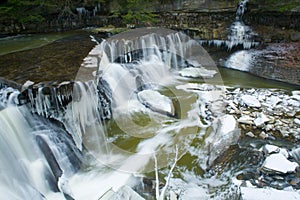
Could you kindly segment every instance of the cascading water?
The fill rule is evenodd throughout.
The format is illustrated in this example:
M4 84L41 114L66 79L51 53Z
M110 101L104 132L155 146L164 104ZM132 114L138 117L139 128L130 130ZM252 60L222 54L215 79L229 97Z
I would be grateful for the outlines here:
M230 33L228 37L228 41L226 42L226 46L230 49L231 49L235 46L242 45L244 49L249 49L252 47L257 45L258 43L254 41L254 37L255 35L249 26L246 26L243 21L242 18L247 8L246 5L247 7L248 0L243 0L239 2L238 7L236 13L235 21L233 23L230 28Z
M127 185L134 187L141 184L140 180L132 176L134 174L142 175L167 166L174 161L174 156L188 160L194 157L195 167L190 168L190 163L179 164L178 177L185 177L194 170L203 171L211 166L218 154L236 142L239 135L231 116L223 116L224 105L218 99L222 96L224 88L219 86L215 92L213 86L187 83L191 80L201 83L210 81L209 77L217 77L217 69L205 50L196 42L179 33L164 29L137 29L109 39L96 46L85 60L92 61L97 68L95 80L83 82L79 81L51 85L43 84L29 86L21 92L4 86L0 92L1 107L0 116L1 158L1 168L4 172L1 177L0 190L7 199L101 199L108 195L112 198L114 192L122 190L122 186ZM194 185L193 189L205 196L209 196L209 189L204 191ZM187 189L190 184L198 184L184 179L180 187ZM218 182L214 187L227 185L223 182ZM210 108L207 103L215 101L214 106ZM190 194L183 195L182 199L188 199ZM164 177L165 170L160 171ZM204 142L205 137L210 139ZM213 111L214 116L209 113ZM221 124L231 124L226 126Z
M69 195L62 185L66 185L67 182L61 179L63 177L69 177L75 173L80 167L82 158L81 154L75 146L71 138L65 130L49 120L30 113L30 110L25 106L18 107L14 104L10 104L1 111L0 116L1 158L0 166L1 172L1 196L5 199L44 199L44 196L51 195L56 192L60 191L66 195ZM10 87L2 90L11 91Z
M258 45L260 43L255 41L255 39L256 33L253 32L250 27L246 25L243 21L243 16L245 12L247 9L247 5L249 0L240 0L237 7L235 18L229 29L230 30L228 35L227 40L219 40L201 41L202 44L215 45L213 46L219 47L223 45L227 47L230 50L235 47L241 46L244 49L250 49L250 48Z
M233 47L241 45L244 49L233 53L226 61L224 64L225 67L233 69L247 72L250 71L251 65L253 64L255 56L255 52L251 48L256 46L260 43L259 42L255 42L254 39L256 35L251 29L249 26L245 25L242 19L243 16L247 8L247 4L249 0L241 0L239 3L237 8L235 21L233 23L230 28L231 31L228 37L227 46L230 49L234 48Z

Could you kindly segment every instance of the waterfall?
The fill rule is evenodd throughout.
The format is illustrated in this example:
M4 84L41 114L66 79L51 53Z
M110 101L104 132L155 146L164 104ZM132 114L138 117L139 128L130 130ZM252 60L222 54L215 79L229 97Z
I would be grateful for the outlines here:
M219 47L223 45L227 47L229 51L230 50L235 47L240 46L244 49L250 49L250 48L258 45L260 43L255 41L255 39L256 33L253 32L250 27L246 25L243 21L243 16L245 12L247 9L247 5L249 0L240 0L237 6L237 8L234 20L229 29L230 31L227 37L227 40L218 40L200 41L200 43L204 44L213 45L217 47Z
M82 159L81 153L77 149L71 138L65 130L59 126L59 123L55 123L30 113L30 110L25 106L13 106L9 105L0 112L0 135L1 141L0 156L1 182L0 189L2 192L2 197L6 199L44 199L43 197L60 190L59 180L62 176L69 177L75 173L80 167ZM60 192L65 193L65 191Z
M20 90L0 85L0 144L0 170L6 172L0 175L1 182L0 190L7 199L97 199L111 188L116 191L133 179L132 173L141 173L153 171L153 154L160 161L159 167L167 166L170 161L169 157L178 145L179 157L183 155L188 147L187 143L198 135L199 129L206 128L200 119L199 102L196 94L186 90L178 89L174 87L188 77L192 68L199 74L194 78L203 81L207 80L206 76L202 76L201 72L212 77L217 73L215 65L206 52L197 42L180 33L164 29L137 29L106 40L97 45L90 53L81 67L93 68L97 65L97 72L94 79L83 81L70 81L59 83L54 82L34 84L26 84ZM127 143L134 139L133 151L118 146L118 141L121 137Z

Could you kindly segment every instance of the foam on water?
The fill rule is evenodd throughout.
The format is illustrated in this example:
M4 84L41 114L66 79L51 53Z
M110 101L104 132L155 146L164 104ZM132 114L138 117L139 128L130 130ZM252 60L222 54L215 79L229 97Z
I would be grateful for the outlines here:
M230 56L228 60L225 63L225 67L238 70L241 71L249 71L253 62L253 55L251 51L247 50L242 50L237 52L236 52Z

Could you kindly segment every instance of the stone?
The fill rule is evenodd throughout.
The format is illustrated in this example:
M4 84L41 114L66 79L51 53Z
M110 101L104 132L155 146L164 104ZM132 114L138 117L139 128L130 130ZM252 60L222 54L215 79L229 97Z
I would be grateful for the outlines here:
M274 145L266 144L266 145L262 147L262 150L265 154L266 155L274 153L278 153L280 150L280 148L279 147Z
M282 99L277 96L270 96L272 97L268 98L268 102L270 103L272 107L274 107L281 102L282 102Z
M293 91L292 92L293 97L295 95L300 95L300 90L295 90Z
M252 138L254 138L256 136L250 131L246 133L246 136L248 136Z
M221 156L224 151L228 149L230 145L236 144L241 134L236 121L233 115L231 115L227 114L215 120L212 126L214 128L213 129L209 136L206 140L206 142L205 146L207 147L209 156L208 165L211 166L216 159L220 156Z
M228 105L233 109L236 114L239 114L240 113L239 109L235 106L233 102L229 102L229 104Z
M98 199L100 200L146 200L143 198L131 188L130 187L125 185L126 186L121 187L117 192L110 190L103 195L103 196Z
M298 148L297 148L291 151L290 154L293 158L294 160L300 164L300 147Z
M254 122L255 126L260 127L261 127L267 122L271 120L264 114L262 113L260 114L259 115L255 120L254 118Z
M295 100L300 101L300 95L298 94L294 95L292 95L291 98Z
M285 174L287 173L291 173L295 172L296 168L299 166L298 163L289 161L284 155L280 153L275 153L277 154L272 154L267 157L262 165L263 169L265 169L269 172L277 173L281 173Z
M300 119L296 118L294 119L294 123L300 126Z
M267 124L265 127L265 130L268 131L275 129L273 128L275 127L271 124Z
M166 96L159 93L159 92L153 90L147 89L149 90L144 90L139 92L137 95L140 102L147 107L152 110L159 113L168 115L173 116L175 115L175 109L172 100Z
M237 121L240 123L252 125L254 124L253 120L255 119L247 115L242 115Z
M175 192L174 191L170 191L170 198L168 199L173 200L177 200L177 196Z
M33 85L35 83L32 81L28 80L22 85L22 89L21 90L23 91L28 88L28 87Z
M209 70L202 67L189 67L185 68L180 71L179 70L179 75L184 77L199 78L213 78L216 73L217 75L217 71L213 70Z
M257 108L261 107L261 103L258 101L256 97L249 95L243 95L241 98L242 103L248 106L249 107L257 107Z
M259 136L260 138L265 139L269 136L263 131L259 134Z
M299 107L300 105L299 101L293 99L289 99L288 102L288 104L294 106L295 107Z

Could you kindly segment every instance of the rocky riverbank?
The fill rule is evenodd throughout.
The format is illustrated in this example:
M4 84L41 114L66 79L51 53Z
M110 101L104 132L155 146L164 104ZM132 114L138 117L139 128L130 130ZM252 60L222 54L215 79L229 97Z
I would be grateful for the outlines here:
M235 176L232 183L237 187L236 193L240 193L243 199L260 199L267 192L273 193L279 195L286 195L294 198L299 195L300 183L299 169L300 163L299 157L300 149L299 143L300 137L300 91L287 91L275 89L252 89L234 88L204 84L189 84L180 87L199 93L200 103L200 114L203 120L214 127L218 120L223 120L222 127L218 130L231 130L230 127L237 123L241 133L238 143L238 146L229 148L230 140L234 142L237 138L231 137L237 134L229 131L225 141L218 139L218 157L213 161L210 169L213 173L221 174L226 173L226 168L235 171ZM242 162L239 157L242 155L250 157ZM215 151L215 143L209 146L210 151ZM265 199L271 199L275 196L271 195ZM235 167L229 164L235 161Z

